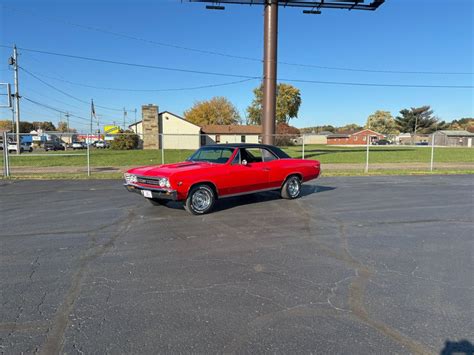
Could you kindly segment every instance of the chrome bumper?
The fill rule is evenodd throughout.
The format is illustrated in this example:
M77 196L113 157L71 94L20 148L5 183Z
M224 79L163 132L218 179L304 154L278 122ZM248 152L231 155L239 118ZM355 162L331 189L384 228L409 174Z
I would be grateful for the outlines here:
M152 198L161 199L172 200L176 201L177 199L177 191L173 190L169 190L160 188L144 187L138 185L125 183L124 186L129 192L141 193L141 190L146 190L151 191L152 195Z

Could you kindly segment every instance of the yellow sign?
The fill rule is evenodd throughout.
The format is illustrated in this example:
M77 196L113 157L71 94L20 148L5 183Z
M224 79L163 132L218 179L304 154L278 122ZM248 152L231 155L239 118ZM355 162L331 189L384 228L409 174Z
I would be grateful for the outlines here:
M107 134L116 134L120 133L120 128L119 126L111 125L107 125L105 126L104 127L104 133Z

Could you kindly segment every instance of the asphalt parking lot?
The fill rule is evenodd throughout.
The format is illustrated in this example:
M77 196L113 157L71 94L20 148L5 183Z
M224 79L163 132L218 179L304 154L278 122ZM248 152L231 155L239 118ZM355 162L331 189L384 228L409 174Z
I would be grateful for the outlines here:
M360 177L322 178L305 186L302 198L293 201L281 200L275 192L218 201L215 212L205 216L190 216L177 204L154 207L137 194L128 193L118 181L0 181L0 353L170 353L262 352L295 353L439 353L447 342L473 341L474 265L473 261L474 179L470 176L412 176L408 177Z

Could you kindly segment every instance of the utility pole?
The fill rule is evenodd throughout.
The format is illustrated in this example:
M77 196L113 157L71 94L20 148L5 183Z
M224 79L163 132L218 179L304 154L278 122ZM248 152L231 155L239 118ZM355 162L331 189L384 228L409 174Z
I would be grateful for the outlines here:
M125 132L126 129L126 122L127 112L125 108L123 108L123 128Z
M277 78L277 48L278 26L278 0L266 0L264 7L264 66L263 70L264 74L263 79L263 108L262 112L263 124L263 144L274 144L276 112L276 102L277 88L276 84Z
M69 119L70 115L67 111L65 115L66 119L67 129L66 129L69 134L70 127L69 126Z
M226 10L224 4L257 5L264 5L264 55L263 78L262 131L263 143L269 144L273 144L274 140L276 122L276 102L277 88L276 84L277 74L278 11L278 6L285 7L306 8L310 10L303 10L303 14L307 14L320 15L323 8L333 9L360 10L374 11L386 1L384 0L372 0L366 5L363 0L301 0L295 1L272 0L186 0L192 2L212 3L205 7L210 10Z
M19 134L20 126L20 105L19 98L20 100L19 90L18 65L18 61L17 48L14 44L13 51L13 56L10 60L10 64L13 65L14 72L14 76L15 94L14 93L15 101L15 108L16 130L16 153L20 155L20 132Z
M135 134L137 134L137 110L135 107L134 113L135 117L134 115L134 121L135 125L134 123L135 130Z

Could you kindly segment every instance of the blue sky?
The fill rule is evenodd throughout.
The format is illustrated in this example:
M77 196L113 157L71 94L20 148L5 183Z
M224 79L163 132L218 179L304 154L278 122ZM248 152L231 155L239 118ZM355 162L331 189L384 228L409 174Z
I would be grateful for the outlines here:
M228 5L225 11L208 11L203 4L177 0L99 1L50 1L0 0L0 44L9 45L16 43L18 47L149 65L259 77L262 73L263 11L261 6ZM279 21L279 61L323 66L402 71L473 72L474 2L470 0L388 0L376 12L333 10L324 10L322 15L302 15L301 10L290 8L281 9ZM183 88L232 82L242 80L237 78L186 73L106 64L20 51L20 65L57 88L85 101L93 99L97 105L115 108L140 109L142 104L158 104L161 109L181 114L195 102L217 96L226 96L236 105L242 116L253 97L252 90L259 82L254 80L226 86L194 90L151 92L128 92L87 88L52 79L59 78L76 83L113 88L148 89ZM473 116L473 89L450 89L349 86L294 82L303 95L299 116L290 123L298 127L328 124L364 123L368 115L379 109L388 110L395 116L401 108L430 105L442 120ZM441 75L374 73L322 69L278 64L278 78L347 82L431 85L473 85L473 75ZM88 118L90 107L54 90L21 71L21 94L38 102ZM23 101L22 119L59 121L59 113ZM6 63L12 49L0 48L0 82L13 82L12 74ZM123 122L121 112L95 107L102 123ZM256 59L246 60L207 54L146 42L145 40ZM145 41L132 40L73 25L78 24L139 37ZM86 129L88 121L72 118L73 125L82 130ZM11 114L2 108L0 118L9 118ZM135 117L130 112L128 122Z

